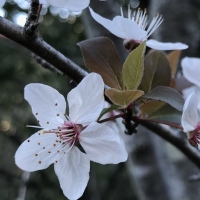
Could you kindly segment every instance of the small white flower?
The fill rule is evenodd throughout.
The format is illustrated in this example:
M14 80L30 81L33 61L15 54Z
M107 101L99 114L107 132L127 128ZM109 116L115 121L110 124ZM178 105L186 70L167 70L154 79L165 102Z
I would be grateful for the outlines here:
M40 4L50 5L56 7L61 8L65 8L72 12L82 11L84 9L89 6L90 0L39 0ZM26 0L30 2L32 0Z
M199 148L197 149L200 149L200 92L199 88L198 90L196 89L188 96L185 102L183 109L182 119L181 122L184 132L186 132L188 139L191 144L192 145Z
M69 116L65 116L66 103L64 97L56 90L48 86L41 84L30 84L25 87L25 99L30 103L34 115L43 129L34 134L25 141L22 144L18 149L15 156L15 163L22 169L30 172L47 168L50 164L54 163L54 168L60 182L60 185L65 195L71 200L78 199L83 193L87 185L89 178L90 164L90 160L102 164L115 164L126 161L127 157L127 153L120 137L110 128L102 124L95 122L97 119L104 106L104 84L102 79L97 73L91 73L81 81L81 83L68 94ZM80 144L84 150L84 152L78 148Z
M186 57L182 59L181 63L183 74L187 80L194 84L195 85L199 87L200 87L200 76L199 78L200 72L200 58L198 58L190 57L192 58Z
M113 34L121 38L126 40L124 41L129 41L135 43L135 42L140 43L148 38L159 26L162 22L163 20L161 16L157 14L153 19L150 24L146 31L147 24L147 20L146 9L143 13L139 8L137 12L131 13L130 5L129 4L128 11L128 18L124 18L121 6L121 15L123 16L116 16L112 21L102 17L94 12L91 8L89 8L92 16L95 20L107 29ZM182 43L176 43L166 42L168 43L159 42L155 40L152 39L147 41L146 45L151 48L159 50L172 50L185 49L189 46Z

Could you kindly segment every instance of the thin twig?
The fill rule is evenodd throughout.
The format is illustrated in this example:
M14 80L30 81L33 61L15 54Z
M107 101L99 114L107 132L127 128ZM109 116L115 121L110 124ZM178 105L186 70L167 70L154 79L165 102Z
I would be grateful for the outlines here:
M26 22L23 29L23 33L24 37L28 40L30 40L34 39L38 37L38 32L37 28L39 24L38 21L41 9L41 7L39 3L39 0L32 0L30 4L30 8L28 16L26 20Z
M173 134L173 133L168 131L164 129L158 124L145 121L141 121L140 124L153 132L164 139L172 144L176 147L184 154L200 169L200 153L196 148L192 147L186 139L186 137L185 136L185 140L182 138L178 137L178 136Z

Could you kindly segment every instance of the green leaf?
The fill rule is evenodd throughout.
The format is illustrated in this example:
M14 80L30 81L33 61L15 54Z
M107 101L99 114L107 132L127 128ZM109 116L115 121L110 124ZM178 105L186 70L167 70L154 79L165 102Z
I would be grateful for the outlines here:
M163 86L159 86L155 88L147 94L142 97L142 98L147 99L156 100L160 100L165 102L169 104L173 107L180 111L182 111L183 110L184 100L182 96L175 90L171 88Z
M104 81L104 83L112 88L115 88L120 90L123 88L122 77L122 64L119 55L115 46L113 42L109 39L105 37L99 37L79 42L78 45L80 46L86 67L92 72L95 72L101 75Z
M147 117L148 116L160 109L164 104L165 106L165 102L161 101L153 100L151 100L145 103L140 106L140 110L143 116Z
M106 89L105 93L108 98L115 104L123 107L127 107L130 103L136 100L144 94L144 92L139 90L134 90L120 91L112 88L107 90Z
M146 47L146 41L142 42L137 48L132 51L127 58L123 66L123 70L122 72L123 78L123 82L127 90L133 90L137 89L141 81L143 75L144 63L144 55Z
M177 110L168 104L163 105L160 109L159 109L154 112L148 116L148 118L161 121L170 122L172 123L181 124L181 120L182 112Z
M104 108L100 114L99 118L97 120L98 122L101 118L101 117L107 113L117 109L118 108L120 107L114 104L113 104L108 108Z
M146 93L147 93L154 88L158 86L170 86L171 80L171 71L170 64L167 58L163 52L161 51L151 51L146 57L144 61L144 75L143 75L141 83L138 89L142 90Z

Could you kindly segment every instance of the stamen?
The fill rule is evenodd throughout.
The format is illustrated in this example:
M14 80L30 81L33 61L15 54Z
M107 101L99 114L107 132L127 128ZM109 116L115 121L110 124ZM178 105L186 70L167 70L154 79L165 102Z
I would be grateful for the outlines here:
M153 19L150 25L147 30L147 37L149 37L160 25L163 21L163 19L161 15L157 14Z
M131 11L130 4L128 4L128 19L132 20L131 19Z
M36 128L43 129L44 129L44 128L40 126L36 126L26 125L26 127Z
M120 6L120 8L121 16L124 17L123 12L122 6Z

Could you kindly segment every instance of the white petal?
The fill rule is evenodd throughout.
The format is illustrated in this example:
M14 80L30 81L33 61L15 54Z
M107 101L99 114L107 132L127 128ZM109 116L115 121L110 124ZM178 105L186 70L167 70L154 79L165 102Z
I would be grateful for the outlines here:
M195 93L196 92L192 92L187 98L184 105L183 110L182 118L181 123L183 127L185 132L193 131L195 128L197 124L198 120L198 110L197 112L198 99Z
M56 134L50 133L46 134L42 134L40 130L39 132L38 132L34 134L22 143L16 152L15 157L15 162L17 166L23 170L32 172L33 171L39 170L47 168L50 164L54 163L60 157L60 153L56 152L61 148L61 144L55 140L57 140ZM53 145L56 144L56 146Z
M115 26L114 22L105 18L102 17L96 13L89 7L90 12L95 21L96 21L103 26L109 31L113 34L116 35L116 36L121 38L124 39L126 38L126 36L124 32L121 32L121 31L118 26Z
M46 85L36 83L34 84L30 84L25 87L25 99L28 101L32 108L32 111L41 126L50 129L54 129L63 124L64 124L65 116L64 117L66 107L66 103L64 98L58 91L51 87Z
M95 122L92 122L86 129L81 132L79 137L79 141L81 145L84 149L89 159L95 162L102 164L116 164L120 162L123 162L127 160L127 151L126 151L121 139L118 134L119 133L116 133L111 129L102 124L99 124Z
M48 4L47 0L39 0L40 5L41 4L45 4L44 5ZM31 2L31 0L26 0L27 2Z
M139 27L135 22L129 19L119 16L118 16L113 19L113 26L118 28L118 30L124 37L122 38L127 39L132 39L137 41L141 41L145 40L147 36L147 32Z
M199 88L200 86L200 80L199 76L200 72L200 59L198 58L192 58L186 57L182 59L181 64L183 70L183 74L185 77L187 79L192 83L198 86Z
M181 91L182 94L185 100L193 91L194 91L195 87L198 87L193 85L192 86L185 88Z
M68 1L70 0L46 0L48 3L49 4L55 7L64 7L67 2Z
M197 105L198 113L200 113L200 87L194 86L194 91L196 95L198 100L197 99L198 104ZM200 122L200 119L199 117L198 122ZM200 114L199 116L200 117Z
M0 0L0 8L3 7L6 1L7 0Z
M71 11L74 12L81 11L87 7L89 6L90 0L70 0L65 4L64 8L66 8Z
M81 124L87 124L92 122L93 121L97 120L98 117L102 110L104 106L104 84L102 79L101 76L95 73L91 73L82 80L79 84L77 84L79 85L69 92L67 97L69 106L69 116L72 121Z
M87 185L89 178L90 165L90 161L86 155L86 154L82 153L78 148L74 146L66 156L64 156L54 165L55 173L57 174L60 184L61 187L65 196L71 200L75 200L82 196L83 193Z
M146 45L151 48L153 49L160 50L180 50L187 49L188 47L188 45L178 42L177 43L165 42L161 42L151 39L147 41Z

